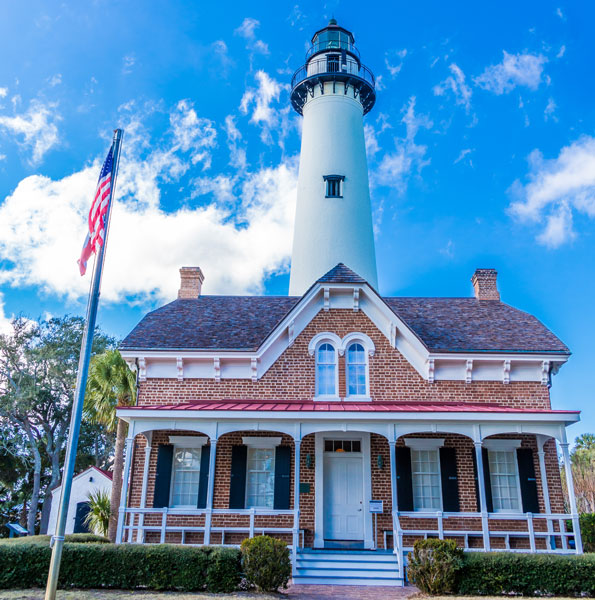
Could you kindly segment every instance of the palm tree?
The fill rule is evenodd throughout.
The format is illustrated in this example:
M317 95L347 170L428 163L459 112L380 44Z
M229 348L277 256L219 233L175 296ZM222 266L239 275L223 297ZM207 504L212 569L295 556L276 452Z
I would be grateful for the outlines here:
M110 495L105 491L97 489L96 492L91 492L88 497L89 507L90 509L85 520L85 524L94 532L107 537L109 527L111 504Z
M136 378L123 359L118 350L108 350L103 353L95 356L91 362L84 408L84 414L89 421L103 425L110 431L116 431L116 440L114 458L112 491L110 502L110 516L108 532L108 536L111 541L115 541L122 484L122 476L124 457L124 449L128 423L116 417L116 406L132 406L136 401Z

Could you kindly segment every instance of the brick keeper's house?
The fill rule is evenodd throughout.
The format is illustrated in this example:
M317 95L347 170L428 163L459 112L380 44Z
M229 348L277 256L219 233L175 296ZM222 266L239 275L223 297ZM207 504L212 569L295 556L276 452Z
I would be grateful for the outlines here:
M267 534L285 539L291 548L295 582L403 585L405 556L417 538L453 538L465 549L477 551L581 552L580 536L566 528L569 519L578 530L570 468L566 470L570 515L565 512L556 442L566 465L569 461L566 427L579 420L578 412L552 409L549 393L552 379L570 355L566 346L537 319L500 301L494 269L478 269L472 277L474 296L463 298L383 297L378 290L362 119L375 103L374 75L362 63L351 33L333 21L314 35L304 66L293 76L291 100L296 111L304 116L294 243L289 297L202 295L203 274L199 268L182 268L178 299L146 315L122 343L121 353L138 374L138 406L118 409L118 416L129 423L123 490L118 529L119 543L165 543L236 545L249 536Z

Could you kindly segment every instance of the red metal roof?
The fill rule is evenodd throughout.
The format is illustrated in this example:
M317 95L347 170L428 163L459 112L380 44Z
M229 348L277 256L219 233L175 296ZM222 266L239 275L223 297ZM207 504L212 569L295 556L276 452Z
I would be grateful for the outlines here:
M128 410L154 410L165 411L176 410L219 411L236 411L329 412L461 412L494 413L502 412L513 413L564 414L577 414L581 411L552 410L517 408L490 403L416 402L391 402L375 401L361 402L287 401L225 400L223 401L197 401L179 404L159 405L147 405L131 407L119 407Z

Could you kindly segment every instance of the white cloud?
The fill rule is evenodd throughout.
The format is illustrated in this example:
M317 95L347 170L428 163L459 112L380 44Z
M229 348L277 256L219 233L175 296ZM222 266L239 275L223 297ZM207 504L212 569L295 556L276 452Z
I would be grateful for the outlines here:
M46 104L34 99L30 104L29 109L25 112L12 117L0 115L0 130L3 129L11 135L23 137L19 145L31 151L31 157L30 162L35 165L39 163L47 152L59 143L57 123L62 118L56 111L56 104L50 103Z
M458 156L454 162L453 164L456 164L460 162L465 159L465 157L471 154L474 150L475 149L465 148L467 149L462 149ZM471 159L467 159L469 160L467 161L470 166L473 166Z
M244 171L247 167L247 158L245 148L239 145L242 140L242 136L235 123L235 119L232 115L228 115L225 120L225 128L227 136L228 147L230 152L230 165Z
M475 84L484 89L499 95L510 92L517 86L524 86L533 90L537 89L541 81L544 65L547 61L546 56L527 53L523 54L510 54L503 50L503 59L501 63L487 67L482 74L474 79Z
M557 121L557 117L554 114L557 108L557 106L555 102L552 97L550 97L547 104L545 109L544 110L544 118L547 122L550 118L554 120L555 121Z
M399 50L394 50L386 53L385 58L385 65L390 74L393 78L397 76L402 68L404 59L407 55L407 49L403 49Z
M4 334L5 335L11 332L11 318L6 315L4 305L4 298L2 292L0 292L0 335Z
M565 16L561 8L559 6L556 10L556 14L560 19L565 20Z
M4 154L0 154L0 161L2 161L6 159L6 155Z
M517 181L511 187L511 193L515 199L509 207L510 214L522 222L531 222L541 226L542 230L537 239L542 244L554 248L572 240L576 234L573 228L574 213L581 213L595 219L595 137L583 136L568 146L562 148L557 158L546 160L538 150L533 151L529 157L530 171L528 175L528 183L524 185Z
M62 83L62 76L59 72L51 77L47 80L50 87L54 87Z
M246 39L248 48L254 52L260 53L265 55L269 53L268 45L264 42L256 37L256 29L260 27L260 22L256 19L247 16L238 28L235 29L234 33Z
M394 187L401 193L405 190L409 174L415 169L418 173L431 161L425 157L427 148L423 145L415 144L415 138L420 128L429 129L434 125L427 115L415 114L415 97L411 97L408 103L403 109L404 115L401 122L405 125L407 135L403 138L395 138L396 151L392 153L386 153L377 168L371 174L372 183Z
M0 87L0 98L3 98L7 96L8 92L8 88L4 87Z
M203 162L203 169L209 168L211 164L211 156L209 150L215 147L217 133L213 122L206 118L199 118L191 103L187 100L180 100L170 115L170 122L176 144L172 148L173 152L179 150L191 153L192 164Z
M131 54L132 55L127 55L123 57L122 68L122 73L124 74L128 74L132 72L132 68L135 64L136 60L135 56Z
M469 112L471 104L472 89L465 83L465 75L458 65L452 63L449 67L451 74L442 82L434 87L434 95L443 96L448 90L454 94L456 104L464 106L466 111Z
M566 50L566 46L564 45L562 45L559 50L556 56L556 58L562 58L565 54Z
M297 175L297 158L290 158L283 164L253 172L238 172L234 177L224 174L198 180L196 196L184 199L179 208L167 211L161 201L163 180L176 181L190 166L195 152L196 138L193 132L199 130L188 104L178 105L172 110L172 129L165 140L151 141L138 122L128 124L118 180L117 198L112 217L102 292L102 297L108 301L155 299L162 301L174 298L179 284L177 271L181 265L201 265L206 275L205 289L206 293L259 293L266 275L286 268L290 257ZM15 286L37 286L45 292L74 299L84 297L88 293L89 277L80 278L76 264L85 234L86 220L100 165L99 157L93 164L59 180L37 175L24 178L0 206L0 283ZM180 134L179 122L187 124Z
M283 141L292 125L289 116L290 107L285 105L281 108L276 108L272 105L279 103L281 92L289 89L289 85L283 84L272 78L264 71L260 70L255 73L257 88L248 88L241 99L240 110L245 116L252 109L250 122L261 127L261 140L270 146L273 142L273 131L277 132L279 145L283 147Z

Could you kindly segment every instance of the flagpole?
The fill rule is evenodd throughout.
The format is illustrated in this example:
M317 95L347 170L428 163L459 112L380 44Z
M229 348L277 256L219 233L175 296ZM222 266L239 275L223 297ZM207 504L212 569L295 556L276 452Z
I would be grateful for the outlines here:
M81 347L74 400L71 417L69 433L66 450L66 456L62 480L58 518L55 532L52 538L52 553L47 582L45 600L55 600L67 518L83 408L85 394L100 292L100 288L112 206L116 185L122 135L122 129L115 129L112 147L113 151L113 159L110 196L105 217L105 236L94 263L91 287L87 307L87 312Z

